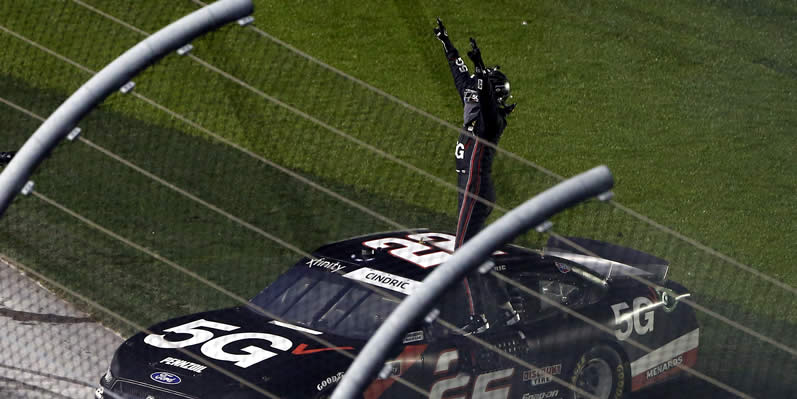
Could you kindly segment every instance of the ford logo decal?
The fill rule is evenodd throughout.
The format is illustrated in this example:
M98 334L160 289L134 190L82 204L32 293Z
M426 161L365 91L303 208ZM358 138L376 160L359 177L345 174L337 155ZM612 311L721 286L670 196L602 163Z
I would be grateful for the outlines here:
M150 378L153 380L160 383L172 385L178 384L182 381L179 376L170 373L164 372L151 373Z

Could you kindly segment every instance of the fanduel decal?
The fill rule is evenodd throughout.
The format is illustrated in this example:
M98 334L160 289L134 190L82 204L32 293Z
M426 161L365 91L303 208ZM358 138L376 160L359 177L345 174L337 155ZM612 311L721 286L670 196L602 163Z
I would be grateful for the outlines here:
M368 268L362 268L345 274L344 277L363 282L405 294L409 295L417 289L421 284L420 282L377 270Z

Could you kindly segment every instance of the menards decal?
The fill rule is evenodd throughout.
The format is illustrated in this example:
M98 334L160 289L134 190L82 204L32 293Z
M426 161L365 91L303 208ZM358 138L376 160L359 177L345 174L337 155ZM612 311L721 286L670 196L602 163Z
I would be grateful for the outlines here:
M682 367L691 367L695 365L697 360L697 353L699 341L699 328L682 336L638 359L630 364L632 379L631 390L635 391L655 382L666 378L678 372L682 371Z

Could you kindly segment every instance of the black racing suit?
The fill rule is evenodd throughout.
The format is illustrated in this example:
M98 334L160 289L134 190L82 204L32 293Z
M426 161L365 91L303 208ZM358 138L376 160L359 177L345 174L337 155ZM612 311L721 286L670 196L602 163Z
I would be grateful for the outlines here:
M496 197L491 175L492 164L498 142L506 126L506 112L496 101L492 87L486 74L470 75L467 67L455 48L451 46L446 53L456 87L463 105L463 129L456 144L454 151L459 192L458 197L458 217L455 248L458 248L481 230L491 210ZM468 274L463 282L469 312L471 316L484 314L479 305L482 301L480 295L483 284L481 274L475 271Z

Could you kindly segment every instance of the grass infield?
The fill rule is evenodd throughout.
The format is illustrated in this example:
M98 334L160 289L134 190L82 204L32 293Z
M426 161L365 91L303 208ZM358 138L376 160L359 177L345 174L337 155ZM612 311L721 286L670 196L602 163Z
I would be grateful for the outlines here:
M468 36L477 38L487 63L500 64L510 77L517 106L500 146L565 177L606 163L616 176L616 201L794 287L797 283L794 272L797 207L797 165L794 161L797 82L795 4L784 1L682 1L675 4L621 1L465 2L358 2L342 1L256 2L256 26L303 51L455 126L462 114L440 46L430 33L436 17L443 19L454 42L465 54ZM454 230L456 194L438 181L454 183L452 152L457 132L303 58L252 30L231 26L196 41L193 55L248 84L244 88L188 57L170 56L135 78L137 93L204 127L197 128L133 95L114 94L80 124L85 138L304 251L343 237L396 228L208 137L208 130L407 226ZM246 298L254 294L301 255L230 221L127 168L81 142L61 144L35 175L38 193ZM0 221L0 250L143 325L189 312L233 304L233 300L102 234L36 198L20 198ZM95 72L144 37L74 1L0 2L0 96L45 117L90 77L88 73L26 42L31 40ZM672 260L672 277L694 290L699 303L791 347L796 347L794 296L604 204L590 204L555 219L557 233L589 236L639 248ZM744 380L744 368L729 366L737 354L761 360L768 381L788 381L795 371L795 359L703 315L702 366L729 381ZM88 5L150 33L197 8L193 1L84 1ZM494 164L499 207L510 209L557 181L503 154ZM0 145L3 150L20 146L40 122L0 103ZM357 143L365 143L425 171L423 175L388 160ZM764 394L782 393L789 387L770 383ZM529 234L520 242L536 246L543 238ZM104 321L128 334L132 331L109 318Z

